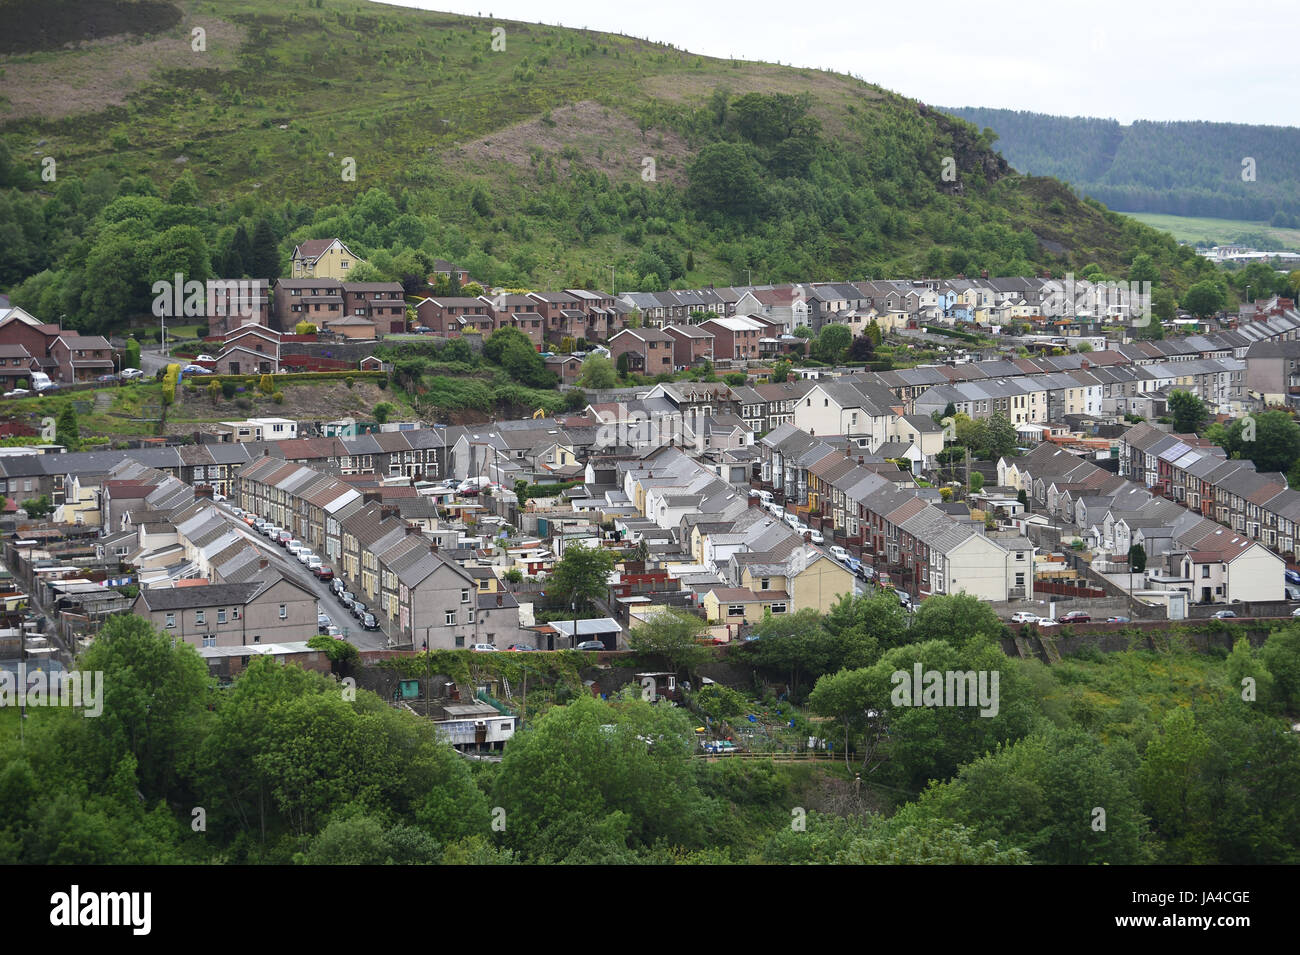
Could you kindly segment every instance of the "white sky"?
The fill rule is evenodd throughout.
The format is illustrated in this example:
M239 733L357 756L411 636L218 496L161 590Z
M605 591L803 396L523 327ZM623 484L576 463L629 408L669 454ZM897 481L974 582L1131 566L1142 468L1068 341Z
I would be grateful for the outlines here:
M1225 121L1275 125L1300 125L1300 98L1294 94L1300 74L1294 50L1300 11L1297 0L1250 0L1244 3L1200 0L959 0L817 0L795 3L772 0L520 0L388 0L399 5L621 33L667 43L701 54L824 68L848 73L933 105L999 107L1056 114L1107 117L1127 123L1135 119Z

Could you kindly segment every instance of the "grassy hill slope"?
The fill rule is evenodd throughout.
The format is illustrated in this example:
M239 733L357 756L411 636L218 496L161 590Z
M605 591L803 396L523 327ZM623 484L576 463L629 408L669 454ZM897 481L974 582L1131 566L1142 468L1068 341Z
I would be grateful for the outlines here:
M455 258L486 282L519 286L605 285L613 265L617 288L702 284L975 272L1005 274L1096 265L1122 275L1136 252L1150 253L1168 284L1184 288L1201 266L1167 237L1078 199L1057 181L1016 176L972 126L878 87L834 73L708 58L626 36L330 0L110 3L64 0L54 5L64 30L42 33L26 13L35 0L7 0L0 8L19 29L0 65L5 81L0 110L0 187L0 229L12 236L15 253L0 268L0 286L18 287L15 299L62 311L74 325L102 326L145 304L139 286L179 265L173 251L146 248L121 278L122 294L95 298L87 268L105 242L129 235L144 243L178 224L198 230L184 238L188 274L229 273L234 231L268 221L283 256L303 237L338 234L387 277L418 273L431 257ZM45 156L58 162L56 183L39 179ZM121 203L154 192L169 203ZM66 24L91 23L84 37L69 36Z

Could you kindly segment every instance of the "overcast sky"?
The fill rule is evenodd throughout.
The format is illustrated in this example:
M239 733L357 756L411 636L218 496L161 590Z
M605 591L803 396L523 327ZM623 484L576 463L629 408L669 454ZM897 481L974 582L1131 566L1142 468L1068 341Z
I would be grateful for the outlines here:
M668 43L699 53L845 71L931 105L996 107L1120 119L1231 121L1275 125L1300 125L1294 45L1300 10L1297 0L1251 0L1245 3L1197 0L988 0L933 0L786 2L777 0L505 0L391 0L401 5L623 33Z

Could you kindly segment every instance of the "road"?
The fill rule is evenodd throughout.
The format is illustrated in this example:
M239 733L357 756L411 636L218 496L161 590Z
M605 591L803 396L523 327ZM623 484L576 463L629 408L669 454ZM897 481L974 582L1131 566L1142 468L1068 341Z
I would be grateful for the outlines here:
M284 576L305 587L318 596L318 609L328 614L334 624L343 631L343 637L361 650L388 649L387 636L384 630L372 631L363 630L358 622L335 598L328 584L319 580L301 564L277 545L272 543L252 529L232 513L228 503L222 502L216 505L218 510L238 533L260 550ZM382 626L385 620L379 617Z

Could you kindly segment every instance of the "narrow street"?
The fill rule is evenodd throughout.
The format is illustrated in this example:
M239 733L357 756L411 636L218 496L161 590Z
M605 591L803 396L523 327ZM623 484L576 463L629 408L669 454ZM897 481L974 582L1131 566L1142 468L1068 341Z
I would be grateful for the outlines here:
M328 582L322 582L301 564L277 545L272 543L252 529L230 511L230 504L223 502L215 506L239 533L261 550L278 570L288 578L302 585L317 595L319 610L327 614L333 623L341 629L343 638L362 650L387 649L387 636L384 630L368 631L362 629L359 622L341 605L330 590ZM386 621L376 612L382 627Z

